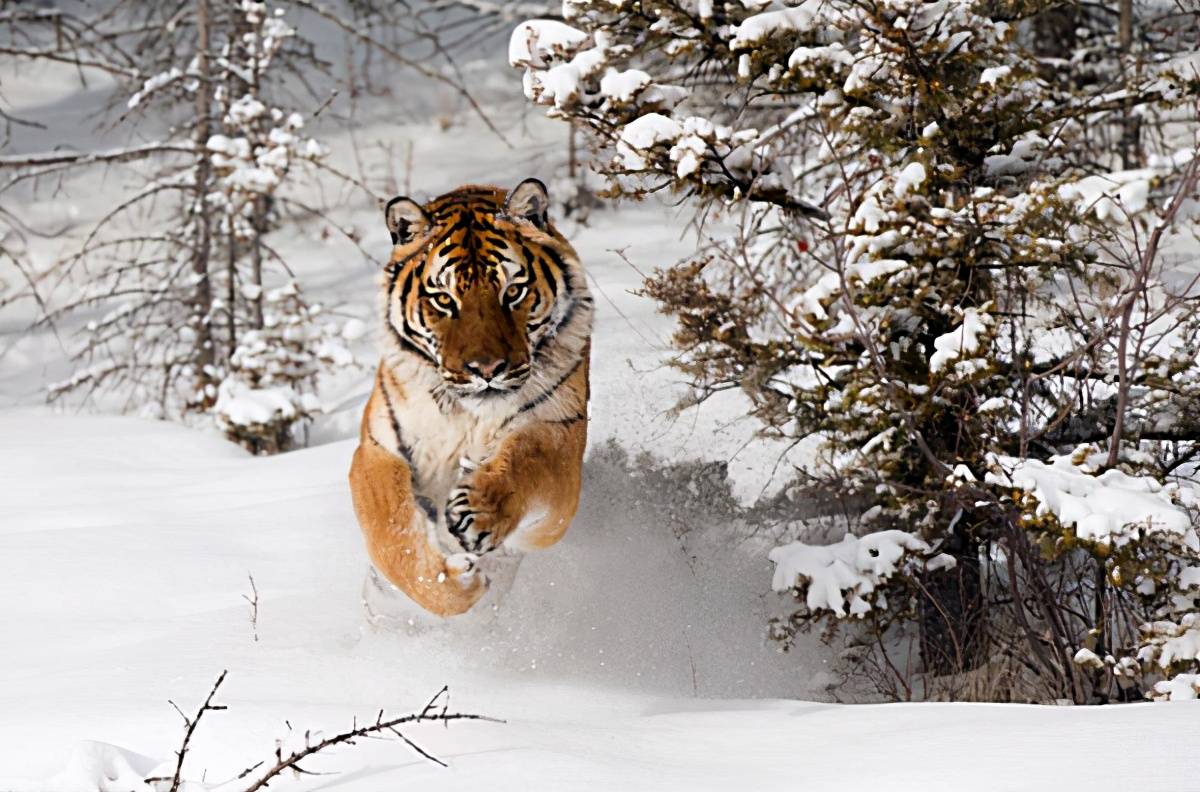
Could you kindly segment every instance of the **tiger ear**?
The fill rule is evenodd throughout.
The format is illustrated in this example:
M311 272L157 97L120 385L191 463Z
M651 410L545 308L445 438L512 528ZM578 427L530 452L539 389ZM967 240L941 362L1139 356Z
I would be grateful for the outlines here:
M426 230L430 224L430 219L423 208L415 201L405 196L399 196L389 200L385 207L385 219L387 227L391 235L393 244L406 244L416 238Z
M505 214L514 217L518 217L528 220L540 229L545 229L548 222L549 197L547 189L543 182L535 178L529 178L517 185L509 194L505 203Z

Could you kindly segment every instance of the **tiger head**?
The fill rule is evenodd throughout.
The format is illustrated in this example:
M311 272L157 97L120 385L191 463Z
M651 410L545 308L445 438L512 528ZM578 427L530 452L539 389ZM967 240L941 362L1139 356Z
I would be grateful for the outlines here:
M494 187L463 187L422 205L405 196L392 199L385 207L385 218L394 245L388 271L387 312L388 330L401 348L419 356L436 368L445 390L467 403L499 399L518 393L537 370L556 337L570 325L577 304L590 303L577 257L571 247L547 219L549 200L544 184L528 178L510 192Z

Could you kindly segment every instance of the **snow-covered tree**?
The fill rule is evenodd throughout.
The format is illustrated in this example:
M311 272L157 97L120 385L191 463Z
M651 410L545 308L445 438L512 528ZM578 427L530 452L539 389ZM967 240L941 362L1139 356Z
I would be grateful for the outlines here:
M385 78L389 90L397 73L422 74L482 114L466 93L452 57L469 43L442 37L494 35L504 4L479 8L456 0L435 0L402 9L369 0L323 3L306 0L190 0L172 5L113 0L81 7L0 9L0 52L9 57L72 63L85 74L104 70L116 80L123 105L114 109L114 126L138 142L109 150L0 156L6 211L0 211L0 307L28 296L40 300L43 324L87 322L74 347L75 372L49 389L52 398L85 401L101 395L117 406L171 418L217 423L233 438L257 451L282 450L320 406L313 393L321 372L347 364L330 311L306 301L303 290L271 243L285 223L299 216L344 231L303 189L335 183L378 199L364 176L351 177L328 162L326 147L307 132L308 123L343 94L353 95ZM75 252L50 271L19 257L19 201L83 168L116 166L138 186L114 202ZM326 59L340 38L346 55L343 75ZM27 122L3 116L3 124Z
M214 413L229 435L255 450L282 450L293 424L311 415L318 406L309 393L316 375L311 366L322 357L311 344L334 335L325 331L295 331L285 336L269 325L263 297L268 279L287 280L292 323L315 315L262 239L281 222L275 200L297 168L319 162L326 152L317 141L303 136L303 116L270 103L273 69L305 54L286 51L296 31L266 4L248 0L218 5L199 0L195 4L196 45L179 53L177 63L144 81L127 102L129 113L168 115L188 110L174 127L174 135L156 146L182 155L165 165L156 160L143 189L108 213L68 265L69 276L77 263L92 273L80 297L62 311L105 305L108 312L88 325L76 357L82 365L71 378L51 389L57 395L120 384L133 403L153 405L158 414ZM269 420L247 421L241 402L277 404L285 393L293 397L287 405L279 403ZM274 358L291 361L266 376L251 362ZM132 211L154 229L129 232L123 222ZM174 210L163 215L153 203L163 195Z
M1001 663L1017 667L1025 689L992 695L1088 701L1144 690L1180 696L1184 681L1154 688L1163 679L1200 670L1200 653L1191 649L1200 557L1191 509L1193 460L1200 451L1200 323L1184 257L1195 260L1198 161L1196 12L1160 2L1112 8L1044 2L807 0L793 5L713 0L567 0L562 21L536 20L517 26L509 59L524 70L527 97L591 131L595 166L609 176L612 194L640 196L667 189L693 198L700 218L733 221L735 233L711 236L695 257L657 272L645 289L679 320L677 364L692 377L698 399L734 387L746 393L765 434L815 449L797 470L797 492L812 484L857 506L842 543L820 547L797 541L774 550L776 589L796 591L804 606L775 629L783 638L818 621L851 624L859 663L878 668L897 695L941 694L936 688Z

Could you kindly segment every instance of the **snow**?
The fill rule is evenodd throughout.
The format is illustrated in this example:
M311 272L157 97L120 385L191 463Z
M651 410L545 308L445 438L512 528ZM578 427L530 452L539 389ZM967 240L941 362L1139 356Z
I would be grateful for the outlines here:
M879 230L881 223L887 219L887 215L881 206L874 192L867 194L856 210L848 225L851 230L861 230L869 234L873 234Z
M1200 660L1200 614L1190 613L1182 616L1178 622L1166 620L1155 621L1140 627L1147 638L1139 659L1152 660L1165 670L1170 668L1172 664Z
M89 740L81 740L73 746L61 770L42 781L28 779L26 784L11 780L6 783L12 792L21 792L23 787L40 792L44 790L56 792L119 792L143 788L142 779L153 775L159 763L150 757L146 757L110 744Z
M983 70L979 80L980 84L994 85L1002 79L1010 74L1012 70L1010 66L1002 66L990 67Z
M851 276L858 279L864 284L868 284L878 278L893 274L907 268L910 263L899 259L878 259L857 262L849 268Z
M1059 456L1046 463L1033 459L1020 460L1004 457L996 457L997 470L987 475L988 482L1025 489L1038 503L1037 514L1053 513L1062 525L1075 528L1076 536L1086 541L1119 547L1137 538L1139 532L1162 534L1193 550L1200 550L1200 542L1185 510L1175 503L1160 483L1149 477L1135 477L1113 468L1095 476L1081 468L1072 456Z
M246 426L269 423L278 417L290 417L296 413L295 404L299 397L292 387L286 386L278 386L259 388L250 387L233 379L224 379L219 388L215 411L231 423Z
M897 175L893 189L897 197L902 197L924 183L926 176L926 171L923 164L919 162L911 162Z
M915 535L897 530L885 530L862 537L846 535L837 544L821 546L795 542L773 549L768 557L776 565L772 585L773 590L784 591L803 585L806 590L806 605L810 611L829 610L840 617L848 613L861 616L871 609L872 603L864 598L873 594L878 586L898 571L903 563L914 555L918 558L930 557L936 568L953 566L953 558L939 554L934 555L930 546Z
M588 40L588 34L561 22L553 20L531 20L522 23L514 29L509 41L508 58L510 65L515 66L544 63L545 56L549 54L562 54L574 50Z
M989 316L974 307L962 310L962 320L957 328L934 339L935 352L930 357L930 370L934 372L940 371L950 362L979 352L980 335L984 333L989 323Z
M826 46L812 47L802 47L794 49L788 58L788 67L793 70L804 64L812 62L830 62L848 66L854 62L854 55L838 41Z
M127 108L131 110L139 106L145 99L156 91L182 77L182 72L174 67L169 70L158 74L144 81L142 88L128 99Z
M231 104L228 115L233 123L240 124L246 124L264 115L267 111L267 106L253 96L248 94L240 97Z
M625 125L621 131L618 147L619 156L626 167L635 170L644 167L643 153L661 143L673 143L684 135L684 126L674 119L658 113L649 113L638 118Z
M995 396L987 399L977 406L978 413L987 413L994 412L1005 409L1010 404L1009 400L1004 397L999 396Z
M351 318L345 322L342 328L341 335L344 340L349 341L356 341L362 338L366 333L366 328L365 324L362 320L355 318Z
M770 542L717 521L693 523L680 538L674 517L691 494L645 495L638 476L601 458L606 439L674 461L697 458L727 462L737 496L749 500L763 491L786 447L754 438L743 397L734 390L676 418L666 412L681 394L681 375L662 365L672 324L635 292L641 277L615 250L646 270L692 250L677 213L651 202L594 213L588 226L559 223L581 252L598 301L588 462L581 514L561 544L525 558L512 588L494 612L420 632L371 625L360 601L366 566L344 479L371 370L360 370L329 386L328 404L341 404L314 424L310 448L274 458L254 458L212 433L159 422L13 407L41 400L40 382L66 375L51 333L6 339L0 390L0 622L5 628L0 687L0 790L126 790L135 779L171 763L183 729L167 699L192 713L222 668L231 670L220 700L230 709L205 716L184 775L214 785L270 755L292 726L333 732L377 713L411 711L449 683L455 708L497 716L506 722L416 729L406 733L451 766L438 768L395 742L367 741L320 759L312 768L331 776L280 779L279 790L477 789L925 789L967 784L972 789L1185 789L1194 783L1192 736L1200 705L1073 708L966 705L842 706L803 700L829 697L831 654L810 637L785 655L764 638L766 619L783 598L771 593ZM516 153L474 124L404 123L392 108L355 129L361 153L380 173L395 163L371 161L371 140L414 143L413 190L427 196L464 182L514 183L561 158L562 128L533 120ZM377 263L332 242L306 218L276 240L302 282L343 317L341 336L372 361ZM73 200L44 195L33 210L74 224L61 239L34 241L48 258L115 199L113 190L74 186ZM72 75L36 87L7 82L4 94L92 113L107 97L59 89ZM370 251L387 247L374 204L355 197L341 215ZM888 569L879 558L820 548L807 555L835 560L855 585ZM572 49L585 43L564 24L542 21L539 48ZM1138 761L1096 766L1093 749L1116 735ZM870 279L900 269L898 260L861 260L850 275ZM913 556L909 540L897 538L880 546L882 558ZM650 145L676 141L659 122L646 122ZM1196 685L1181 677L1170 682L1175 698L1194 697ZM249 623L250 574L259 592L257 625ZM352 163L348 139L333 139L333 157ZM905 771L937 745L938 761ZM18 140L48 134L14 128Z
M621 134L621 140L633 148L645 150L661 142L672 142L683 134L683 127L673 119L657 113L651 113L640 117L631 122L624 127Z
M1180 674L1168 680L1164 680L1156 683L1154 689L1156 694L1169 701L1185 701L1194 700L1200 697L1200 674Z
M733 35L729 42L729 48L733 51L750 48L777 34L806 30L813 25L822 6L821 0L806 0L798 6L774 11L768 11L748 17L733 29Z
M192 713L224 667L230 674L218 700L230 708L204 717L184 774L218 783L269 755L288 728L336 731L383 708L398 712L421 706L442 684L450 684L453 708L501 717L505 722L414 728L406 734L450 765L441 769L393 742L365 741L316 761L310 768L334 776L281 780L280 789L330 789L349 792L432 785L448 790L555 788L567 789L688 790L829 788L918 790L970 777L972 790L1061 789L1087 778L1089 790L1187 788L1192 777L1191 733L1200 705L1073 708L972 705L842 706L777 698L830 676L731 627L720 577L691 578L668 529L630 520L638 512L593 468L586 487L584 513L560 546L526 558L500 611L482 620L418 633L372 630L358 600L365 567L343 479L353 443L338 442L277 457L256 459L218 438L160 422L9 410L0 412L6 519L0 522L0 618L6 626L5 681L0 687L0 789L65 791L128 788L96 785L172 760L182 728L167 699ZM1097 773L1088 747L1116 732L1144 761L1112 765ZM940 762L909 775L900 770L932 744L939 746ZM259 591L257 642L249 619L249 572ZM739 574L751 582L768 570L753 564ZM872 734L871 761L862 761L862 735Z
M1113 219L1122 221L1131 215L1140 212L1146 207L1149 195L1150 181L1159 175L1159 170L1148 168L1086 177L1060 187L1059 194L1065 200L1075 201L1082 209L1091 210L1099 220Z
M651 78L646 72L635 69L620 71L613 69L608 69L601 81L600 86L601 93L610 98L622 102L629 102L651 82Z

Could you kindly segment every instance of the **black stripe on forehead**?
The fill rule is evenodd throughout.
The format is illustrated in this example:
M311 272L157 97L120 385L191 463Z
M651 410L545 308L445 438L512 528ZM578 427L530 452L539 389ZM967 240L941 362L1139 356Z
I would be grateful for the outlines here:
M503 192L497 188L484 186L468 186L453 191L437 198L430 202L426 209L432 213L461 206L481 205L494 211L500 210L503 205Z
M476 225L482 230L495 231L495 226L493 220L494 216L501 211L502 207L498 200L490 196L480 196L476 197L466 196L454 200L436 201L430 205L429 210L436 224L440 225L450 222L466 222Z
M508 259L504 252L511 243L492 222L497 205L496 203L451 204L441 208L436 220L439 225L435 239L426 247L425 276L431 278L449 268L454 271L457 287L466 288L483 278L499 289L501 268Z

